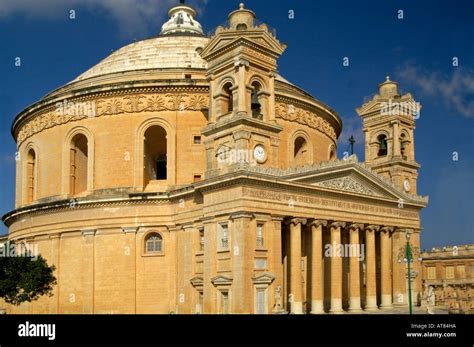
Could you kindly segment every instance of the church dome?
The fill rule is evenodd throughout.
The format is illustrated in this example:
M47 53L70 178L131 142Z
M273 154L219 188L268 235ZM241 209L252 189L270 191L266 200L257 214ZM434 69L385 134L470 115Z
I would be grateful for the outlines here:
M178 36L166 35L133 43L121 48L90 69L79 76L73 82L79 81L94 77L120 72L143 70L162 69L184 69L188 68L199 69L205 69L207 65L205 61L199 56L198 50L206 45L209 39L205 37L191 36Z
M201 24L195 18L198 12L188 5L181 4L171 8L168 13L169 19L162 27L160 34L156 37L135 42L121 48L75 79L73 82L84 80L89 78L121 72L158 69L204 69L207 67L206 63L200 56L198 52L201 49L208 43L209 39L204 36Z

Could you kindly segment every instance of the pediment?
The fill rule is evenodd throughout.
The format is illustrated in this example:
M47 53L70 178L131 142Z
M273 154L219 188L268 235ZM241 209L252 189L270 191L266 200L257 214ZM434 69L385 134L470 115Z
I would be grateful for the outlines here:
M372 100L368 102L364 104L364 105L357 109L358 114L367 114L375 112L379 112L382 108L382 107L379 101Z
M261 275L255 276L252 279L252 280L254 284L266 284L270 285L274 280L275 278L273 275L266 273Z
M203 286L204 280L203 282L203 277L197 276L193 278L190 281L194 288L195 287Z
M233 280L232 278L221 275L220 275L211 279L211 281L215 286L224 285L231 285Z
M411 200L417 200L420 198L408 194L401 189L374 172L358 163L348 162L345 165L343 161L340 164L325 168L315 168L315 170L308 170L303 173L291 175L288 179L294 182L303 183L331 190L368 196L408 201Z
M224 34L218 35L208 43L201 54L202 57L207 60L206 57L229 46L236 45L256 45L274 54L281 55L286 47L278 42L278 41L269 34L265 32L256 31L243 34L232 35L232 36Z
M318 186L338 190L373 196L381 196L385 195L376 188L370 185L362 179L353 176L356 175L348 175L350 176L345 176L324 180L319 181L311 184Z

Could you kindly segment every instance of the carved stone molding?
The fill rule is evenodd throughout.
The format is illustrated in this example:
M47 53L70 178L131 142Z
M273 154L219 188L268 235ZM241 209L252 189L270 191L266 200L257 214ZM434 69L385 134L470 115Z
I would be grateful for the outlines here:
M345 228L346 226L346 222L342 222L337 221L333 222L330 225L331 228Z
M347 230L352 231L354 231L363 230L364 226L363 224L359 224L353 223L355 224L350 224L347 226Z
M325 227L328 225L328 221L326 220L312 220L309 224L309 226L313 226L318 227L322 226Z
M249 131L244 130L241 130L234 132L233 135L234 140L239 140L243 139L245 140L249 140L251 136L251 132Z
M371 232L375 232L380 230L380 226L376 225L369 225L364 229L367 231Z
M93 229L89 229L85 230L81 230L81 233L83 237L91 236L95 236L97 230Z
M394 231L394 227L385 226L381 228L380 231L380 232L385 233L392 233Z
M284 103L278 102L275 107L276 118L280 118L292 122L294 122L305 125L317 130L330 137L332 140L337 141L337 137L336 133L331 125L325 120L315 113L296 106L290 105Z
M368 187L362 184L351 177L347 176L347 177L338 178L326 181L315 183L315 185L322 187L334 189L351 192L364 194L373 196L376 195L375 192Z
M94 100L94 117L109 116L121 114L148 112L173 111L201 111L208 110L209 98L207 93L188 93L178 91L174 93L135 94L120 96L121 95L107 96ZM85 113L67 112L60 113L54 107L47 112L39 115L34 118L21 127L17 137L17 142L18 146L31 136L44 130L60 125L90 117L90 115ZM79 99L70 99L67 103L81 103L85 101ZM89 97L88 102L92 102Z
M305 225L307 223L307 219L303 218L294 218L289 220L285 223L288 225L292 225L290 224L296 225L300 224Z
M127 234L132 233L137 233L139 228L140 227L122 227L122 229L123 233Z

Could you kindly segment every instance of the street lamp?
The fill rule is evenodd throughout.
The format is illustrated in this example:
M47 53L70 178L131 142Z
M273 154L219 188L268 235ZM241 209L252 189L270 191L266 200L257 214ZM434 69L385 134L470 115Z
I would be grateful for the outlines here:
M409 303L410 316L413 314L412 297L412 280L411 265L414 261L414 250L416 253L416 249L413 249L410 243L410 240L412 232L410 229L405 232L406 242L406 247L402 248L398 258L398 263L402 263L402 260L408 267L408 275L407 273L408 281ZM421 254L418 258L418 261L421 262L422 261Z

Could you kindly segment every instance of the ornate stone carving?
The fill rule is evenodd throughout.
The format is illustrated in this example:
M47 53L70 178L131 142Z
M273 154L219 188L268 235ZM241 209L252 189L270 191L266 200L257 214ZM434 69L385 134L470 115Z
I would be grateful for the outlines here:
M363 229L364 227L364 225L362 224L352 223L347 226L347 230L352 231L358 231Z
M337 137L335 132L332 126L325 120L315 113L295 106L280 102L276 104L275 109L276 118L280 118L288 121L295 122L305 125L317 130L330 137L332 140L337 141Z
M168 111L202 111L207 110L209 101L207 93L187 93L178 92L165 94L160 93L152 94L137 94L122 96L113 96L105 97L95 100L96 109L95 114L96 117L133 113ZM77 121L88 117L88 114L61 114L53 107L47 111L31 120L22 127L18 133L17 142L18 146L31 136L46 129L73 121ZM68 102L76 102L76 99L72 99ZM77 99L77 103L83 101Z
M395 228L393 227L385 226L381 228L380 231L382 233L387 233L389 234L393 232Z
M376 225L369 225L365 228L366 230L367 231L372 232L376 232L380 230L380 226Z
M286 224L288 225L292 224L296 226L296 225L300 224L305 225L307 223L307 219L303 218L294 218L292 219L287 221Z
M328 225L328 221L324 220L312 220L309 224L310 226L321 227L319 226L326 227Z
M323 187L328 188L345 191L359 193L374 196L375 194L371 189L367 187L350 177L344 177L331 180L315 183L315 185Z
M336 222L332 222L330 225L331 228L345 228L346 226L346 222L334 221Z

